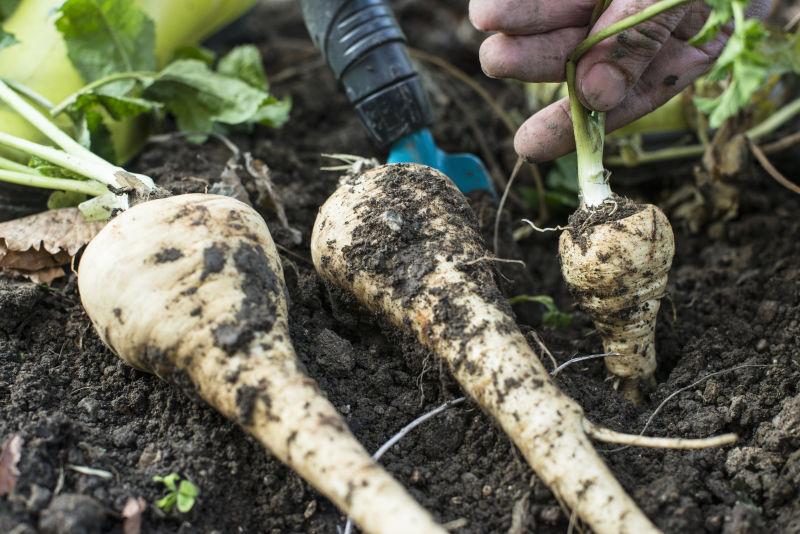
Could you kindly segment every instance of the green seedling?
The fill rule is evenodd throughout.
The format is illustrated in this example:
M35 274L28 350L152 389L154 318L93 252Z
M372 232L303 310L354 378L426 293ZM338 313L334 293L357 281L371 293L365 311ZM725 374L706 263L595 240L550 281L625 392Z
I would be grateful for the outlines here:
M172 473L166 476L155 475L152 481L162 483L168 489L168 493L155 503L158 508L169 513L176 507L180 513L186 513L190 511L194 505L200 489L190 481L185 479L181 480L180 476L176 473Z
M552 328L562 328L570 326L572 322L572 315L559 310L552 297L545 295L537 295L533 296L527 295L519 295L509 299L509 304L513 305L525 302L533 302L543 305L545 310L542 317L542 321L545 326Z

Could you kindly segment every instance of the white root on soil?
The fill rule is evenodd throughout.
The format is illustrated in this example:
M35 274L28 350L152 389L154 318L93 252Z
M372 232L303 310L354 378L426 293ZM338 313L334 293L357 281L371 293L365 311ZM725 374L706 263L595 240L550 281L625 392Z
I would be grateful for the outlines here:
M587 423L582 408L553 385L547 372L516 326L511 311L496 286L490 268L484 263L465 265L473 259L487 255L475 219L462 195L447 177L432 169L416 165L387 165L345 181L321 208L312 235L312 258L319 273L330 282L349 290L359 301L394 324L409 331L447 363L464 390L500 423L541 479L597 533L645 533L658 531L621 487L592 446L586 433ZM380 226L386 212L392 212L392 219L403 221L399 230Z
M639 382L652 383L656 365L655 335L656 319L661 299L666 292L667 280L674 253L674 238L670 223L662 211L652 205L637 206L638 211L626 217L563 232L560 237L559 250L563 276L581 308L591 316L602 339L605 352L619 355L605 360L606 366L613 375L622 379L623 393L634 402L640 399Z
M88 246L79 264L79 286L82 302L102 340L129 364L154 373L200 397L242 427L357 522L365 532L380 534L444 533L429 514L414 501L404 488L377 464L350 433L343 419L310 378L301 372L289 335L286 295L281 263L265 223L253 209L229 197L192 194L145 202L115 217Z

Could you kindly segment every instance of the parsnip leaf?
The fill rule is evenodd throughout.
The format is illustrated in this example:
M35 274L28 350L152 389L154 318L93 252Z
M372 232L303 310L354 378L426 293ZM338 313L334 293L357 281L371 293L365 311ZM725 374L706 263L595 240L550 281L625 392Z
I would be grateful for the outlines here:
M101 113L95 109L88 109L78 115L74 121L78 126L78 138L79 142L107 161L116 161L116 154L110 130L104 121Z
M145 97L164 103L168 111L175 116L181 130L211 132L215 122L232 125L250 122L271 102L268 94L238 79L212 71L203 61L193 60L179 60L166 67L144 91Z
M133 0L66 0L58 10L59 17L56 21L56 26L65 39L69 58L86 81L92 81L113 73L135 71L154 70L156 66L155 49L155 30L153 21L136 4Z
M79 96L76 100L74 105L74 109L79 110L87 110L97 106L101 107L115 120L119 120L124 118L137 116L141 114L160 110L164 107L161 103L146 99L132 96L106 94L98 91L99 92L86 93Z
M693 45L702 45L714 39L725 24L729 22L733 16L732 3L738 1L746 5L747 1L742 2L738 0L706 0L706 4L708 4L711 9L709 16L701 30L688 42Z
M183 59L196 59L205 63L211 67L215 63L217 55L214 51L201 46L182 46L176 50L173 56L172 61Z
M233 48L230 52L220 59L217 69L219 73L239 79L251 86L266 91L269 87L266 74L263 68L261 55L258 50L254 45L244 45Z
M772 51L768 50L770 34L760 20L746 19L744 14L747 0L705 0L713 10L705 26L692 40L692 44L701 44L714 38L723 26L732 20L735 22L734 29L721 54L708 75L708 79L714 81L728 81L722 93L713 98L703 97L695 97L694 101L698 109L709 116L709 123L712 128L717 128L729 118L737 114L749 104L754 95L766 82L769 76L784 72L800 60L791 55L797 51L792 42L783 42L780 46L774 45Z
M269 127L278 128L288 122L292 104L291 97L286 97L281 100L270 95L253 118L252 122L256 122Z

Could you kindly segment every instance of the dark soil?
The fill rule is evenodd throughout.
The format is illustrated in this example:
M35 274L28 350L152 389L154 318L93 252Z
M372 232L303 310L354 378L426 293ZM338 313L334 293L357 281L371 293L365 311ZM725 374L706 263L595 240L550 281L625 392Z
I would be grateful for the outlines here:
M684 452L631 448L615 452L600 443L613 470L648 515L669 533L718 532L729 533L800 532L800 200L760 173L748 169L730 182L741 190L740 212L733 220L713 222L696 235L675 224L677 253L658 328L659 386L643 406L632 406L609 387L601 361L573 365L559 375L558 384L583 405L592 419L619 430L639 432L660 402L711 373L719 373L687 389L664 406L648 428L648 434L693 437L736 431L742 438L735 446L716 450ZM237 426L158 379L128 367L101 345L80 305L73 276L49 288L0 279L0 440L16 432L24 439L17 490L0 500L0 532L122 532L121 512L128 497L143 497L150 505L144 515L143 532L334 532L343 519L332 505L264 451ZM444 368L412 340L382 325L339 292L326 290L310 264L307 246L317 208L336 187L337 173L321 172L323 152L382 157L369 143L350 108L309 43L293 1L254 11L235 37L217 39L216 46L224 48L239 40L260 42L276 92L294 97L293 119L283 130L234 135L235 142L269 165L292 226L302 231L303 242L296 246L270 209L262 210L282 248L291 305L291 334L301 360L369 450L374 450L408 422L441 403L463 394ZM464 404L432 419L403 439L381 460L422 504L463 533L542 532L566 532L570 521L548 490L537 480L506 437L473 404ZM489 89L502 106L523 116L524 99L520 87L483 78L475 60L478 35L468 30L462 1L428 2L407 0L395 2L412 43L461 67ZM472 92L435 70L425 70L439 119L434 133L445 148L479 152L483 141L505 173L515 161L508 133ZM555 234L539 234L515 244L509 240L513 221L536 214L513 201L502 230L500 256L523 258L529 267L503 266L505 294L550 294L564 310L572 303L559 277ZM176 192L202 191L218 180L229 153L213 140L200 147L178 140L151 146L130 166ZM539 305L527 304L515 307L523 331L537 330L558 361L600 351L600 342L587 319L576 311L571 328L551 330L541 326ZM189 514L164 514L151 504L165 493L151 477L176 472L200 486L199 499ZM619 192L633 198L660 203L680 185L692 182L690 168L668 165L652 175L657 178ZM486 237L491 235L494 212L486 199L472 199ZM74 465L111 472L110 479L78 473ZM782 169L800 169L797 160L775 160ZM566 213L558 213L547 224L565 224ZM473 124L483 133L479 143Z

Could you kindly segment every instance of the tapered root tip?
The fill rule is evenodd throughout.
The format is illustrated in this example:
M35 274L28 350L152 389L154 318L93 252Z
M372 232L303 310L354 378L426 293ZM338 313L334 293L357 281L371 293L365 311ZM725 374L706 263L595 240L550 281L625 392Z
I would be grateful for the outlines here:
M738 435L734 433L729 433L707 438L690 439L682 438L654 437L617 432L601 426L596 425L586 420L584 424L584 431L593 439L606 443L649 448L684 450L691 450L721 447L735 443L738 439Z

